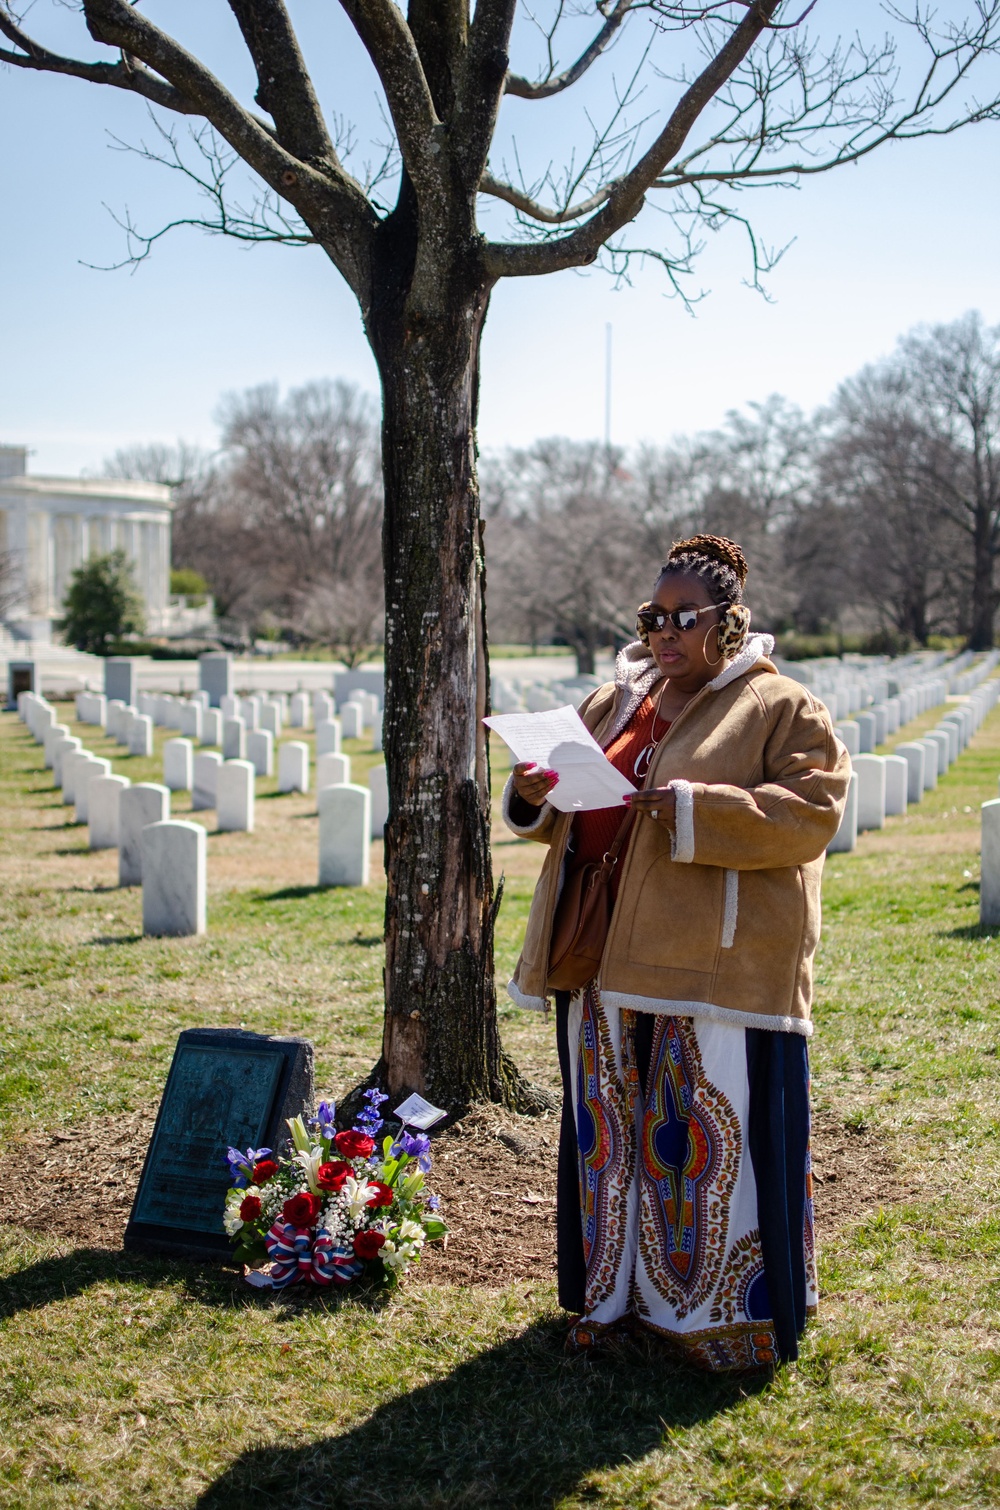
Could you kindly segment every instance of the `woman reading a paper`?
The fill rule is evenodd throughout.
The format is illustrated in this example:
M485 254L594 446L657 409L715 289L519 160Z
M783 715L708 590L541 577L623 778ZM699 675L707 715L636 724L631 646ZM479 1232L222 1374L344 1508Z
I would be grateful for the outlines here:
M611 1327L641 1327L679 1346L692 1361L710 1370L750 1370L797 1356L797 1339L816 1300L809 1159L808 1058L812 960L819 932L821 871L826 847L838 828L850 777L850 759L836 740L825 709L799 684L779 675L770 661L771 637L749 633L749 613L742 601L747 563L735 543L705 534L675 545L637 624L639 639L618 655L615 679L582 704L580 715L614 767L638 789L619 806L572 814L552 807L556 773L525 762L516 764L503 801L511 830L550 846L535 893L523 950L509 991L519 1005L540 1007L554 993L564 1097L558 1188L559 1289L561 1304L580 1315L569 1330L570 1349L592 1348ZM604 885L608 911L585 913ZM597 939L592 967L586 964L587 939Z

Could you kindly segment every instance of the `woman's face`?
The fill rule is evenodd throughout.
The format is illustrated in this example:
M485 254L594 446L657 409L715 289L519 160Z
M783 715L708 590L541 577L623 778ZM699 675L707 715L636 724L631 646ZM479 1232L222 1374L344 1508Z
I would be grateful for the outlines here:
M679 631L669 620L661 631L649 631L649 648L659 668L667 678L674 682L680 691L695 692L716 676L722 668L716 632L720 614L702 580L694 574L671 574L660 579L650 603L667 611L686 609L716 609L700 614L697 625L690 631Z

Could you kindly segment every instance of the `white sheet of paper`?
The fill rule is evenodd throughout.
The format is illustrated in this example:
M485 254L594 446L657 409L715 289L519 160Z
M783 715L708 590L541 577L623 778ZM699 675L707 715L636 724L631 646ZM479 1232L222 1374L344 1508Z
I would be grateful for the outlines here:
M447 1112L434 1106L415 1092L395 1109L394 1114L405 1124L426 1131L446 1116Z
M593 810L624 805L624 797L637 788L611 764L572 706L537 713L495 715L483 721L502 738L519 762L530 761L555 771L560 779L548 796L549 803L559 811L568 812Z

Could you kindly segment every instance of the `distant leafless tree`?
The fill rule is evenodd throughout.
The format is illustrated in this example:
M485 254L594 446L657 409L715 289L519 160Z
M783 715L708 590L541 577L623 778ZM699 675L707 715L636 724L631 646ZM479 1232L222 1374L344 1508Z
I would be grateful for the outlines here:
M380 642L383 601L381 578L381 537L383 504L377 415L369 399L347 383L315 382L291 391L284 399L273 384L226 397L219 409L225 460L224 494L271 558L275 598L270 609L299 632L319 631L328 642L344 649Z
M987 328L979 314L970 313L954 323L916 330L902 339L894 364L908 379L914 407L926 433L918 468L923 485L932 492L941 511L965 536L970 600L969 644L976 650L992 646L997 605L996 564L1000 549L1000 327Z
M627 495L631 480L598 443L553 439L488 457L483 464L484 507L487 514L486 538L491 561L490 588L491 622L496 633L536 643L542 637L569 645L575 653L579 672L593 673L598 650L633 637L635 606L649 593L656 568L646 555L636 515Z
M868 367L841 386L826 418L828 428L819 463L822 496L840 509L848 539L839 549L849 559L854 600L867 599L880 620L922 645L933 631L955 632L954 599L948 595L956 564L958 530L943 509L927 470L939 455L939 443L929 435L913 403L909 375L897 366Z
M749 595L756 617L772 626L787 616L793 593L785 553L784 533L794 512L812 491L814 455L811 427L802 412L783 397L774 394L767 401L750 403L745 411L730 411L720 429L695 435L662 448L646 447L625 465L634 473L638 491L632 489L649 541L650 553L663 560L675 539L702 529L739 539L752 569Z
M211 456L187 444L138 446L118 452L105 464L108 475L168 482L175 490L173 562L199 570L211 587L219 615L252 638L263 621L332 646L352 663L381 642L384 609L381 576L382 497L377 420L371 400L346 383L316 382L282 395L273 384L226 396L220 405L221 449Z
M157 443L140 444L118 449L105 460L102 470L105 477L132 480L144 480L169 486L184 495L203 485L211 470L212 456L202 448L179 439L175 444Z

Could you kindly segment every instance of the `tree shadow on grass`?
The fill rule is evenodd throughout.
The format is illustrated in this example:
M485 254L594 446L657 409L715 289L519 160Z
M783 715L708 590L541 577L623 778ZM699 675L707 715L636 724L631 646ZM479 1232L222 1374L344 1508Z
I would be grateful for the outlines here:
M601 1489L585 1481L598 1471L641 1460L660 1445L666 1430L691 1426L736 1406L745 1396L766 1386L766 1377L750 1382L701 1375L652 1346L634 1345L616 1356L592 1362L564 1357L561 1324L551 1320L534 1323L514 1338L472 1357L442 1377L386 1402L353 1429L300 1446L250 1448L197 1500L198 1510L241 1510L248 1502L260 1506L332 1507L343 1504L355 1510L472 1510L472 1506L511 1510L551 1510L576 1489L581 1502L598 1501Z
M309 1305L316 1305L315 1292L303 1286L288 1294L262 1296L247 1287L238 1269L202 1259L196 1262L148 1255L117 1249L88 1247L36 1262L12 1273L0 1283L0 1317L10 1318L22 1312L37 1310L108 1283L140 1284L150 1289L180 1285L192 1302L206 1307L232 1309L246 1304L273 1310L278 1323L293 1318Z
M948 930L941 930L937 936L944 938L971 940L991 939L1000 937L1000 925L984 925L976 923Z
M306 899L313 896L348 889L346 888L315 884L289 887L270 893L257 895L251 899L256 904L275 901Z
M377 1312L390 1300L388 1292L374 1289L318 1294L312 1286L299 1285L279 1293L253 1291L245 1283L240 1270L221 1261L191 1260L151 1255L119 1249L88 1247L40 1260L13 1272L0 1283L0 1318L11 1318L22 1312L30 1312L86 1292L93 1286L111 1283L138 1283L150 1289L180 1285L193 1303L214 1308L252 1307L272 1313L276 1323L283 1323L308 1310L335 1311L345 1303Z

